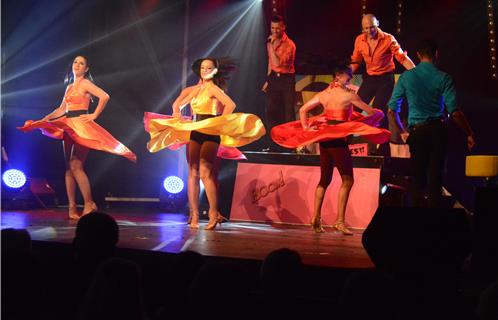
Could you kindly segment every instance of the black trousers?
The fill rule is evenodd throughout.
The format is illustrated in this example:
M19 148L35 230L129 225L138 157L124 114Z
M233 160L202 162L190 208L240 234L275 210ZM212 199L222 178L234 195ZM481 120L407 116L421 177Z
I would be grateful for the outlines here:
M365 73L363 76L363 81L358 91L358 94L363 101L368 104L373 100L373 106L382 110L387 115L387 104L392 94L394 86L394 73L389 73L376 76L372 76ZM381 150L375 150L375 144L369 143L369 154L380 154L385 156L389 156L389 149L387 144L381 145ZM387 117L380 122L380 127L392 129L387 123ZM397 141L398 143L402 143L401 141Z
M377 76L373 76L366 74L363 75L363 81L358 91L358 94L363 101L368 104L373 100L373 106L382 110L386 113L387 111L387 104L392 94L394 86L394 73L389 73ZM380 126L385 127L384 122Z
M295 120L295 74L279 74L272 72L268 78L267 98L266 115L267 129L270 129L276 125Z
M272 128L277 125L295 120L295 74L279 74L272 72L268 78L268 84L266 98L266 129L269 137ZM276 144L271 143L272 145L277 146ZM271 138L267 138L271 141Z
M413 202L415 206L424 206L424 190L427 189L428 203L428 207L439 207L441 200L443 176L446 155L448 143L448 133L446 124L439 120L434 120L411 129L408 141L411 155L412 183Z

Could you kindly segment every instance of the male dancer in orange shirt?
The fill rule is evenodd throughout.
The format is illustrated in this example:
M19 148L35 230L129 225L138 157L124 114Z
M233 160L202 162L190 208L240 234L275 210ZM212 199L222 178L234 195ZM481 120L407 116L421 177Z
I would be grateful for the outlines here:
M274 15L271 19L271 33L267 40L268 62L267 80L261 89L266 93L266 128L268 133L271 132L271 128L277 125L295 120L294 110L295 106L295 71L294 64L296 47L293 41L289 38L285 32L286 27L282 16ZM270 143L273 151L280 151L282 148L272 142Z
M358 36L355 41L353 55L352 53L351 60L353 72L357 70L362 62L365 62L366 67L366 71L363 77L363 81L359 89L358 94L363 101L370 103L374 98L373 106L382 110L386 113L387 104L392 94L394 83L394 73L395 69L394 58L408 70L415 67L414 63L402 49L394 36L379 29L379 20L372 14L365 14L361 21L363 33ZM391 141L395 143L404 143L401 141Z

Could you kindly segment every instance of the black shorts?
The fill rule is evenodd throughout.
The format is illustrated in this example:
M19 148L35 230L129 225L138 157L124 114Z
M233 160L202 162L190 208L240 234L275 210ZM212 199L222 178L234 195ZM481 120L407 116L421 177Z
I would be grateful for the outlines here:
M337 139L322 141L319 142L320 147L325 148L348 148L348 144L345 138L341 139Z
M348 147L348 143L345 137L340 139L337 139L322 141L319 142L320 147L327 148L346 148ZM335 120L330 120L332 119L326 121L328 125L333 125L342 123L345 121Z
M190 140L198 143L201 144L204 142L213 142L219 144L220 144L220 136L214 135L210 135L206 134L196 131L192 131L190 135ZM194 122L204 120L210 118L215 117L215 115L201 114L196 114L194 117Z
M219 144L220 144L220 136L210 135L206 134L196 131L192 131L190 135L190 140L198 143L201 144L204 142L213 142Z

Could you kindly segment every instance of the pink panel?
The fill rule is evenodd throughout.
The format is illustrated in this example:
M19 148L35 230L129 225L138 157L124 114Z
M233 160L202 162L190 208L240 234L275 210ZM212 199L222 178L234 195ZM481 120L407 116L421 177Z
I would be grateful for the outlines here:
M312 214L314 192L320 177L320 168L316 166L304 166L246 163L239 163L237 171L230 218L234 220L277 222L301 224L309 224ZM380 168L354 168L355 183L351 191L346 213L346 221L349 226L360 228L366 228L378 207ZM333 180L326 193L322 211L322 219L326 225L331 225L335 220L337 213L337 195L341 182L337 169L334 169Z

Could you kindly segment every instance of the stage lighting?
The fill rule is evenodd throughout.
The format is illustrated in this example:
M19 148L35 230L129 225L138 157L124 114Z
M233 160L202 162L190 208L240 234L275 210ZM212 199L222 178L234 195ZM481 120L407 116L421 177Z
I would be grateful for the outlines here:
M404 206L407 200L406 198L408 194L408 190L403 186L398 185L390 183L383 183L381 185L379 202L380 206Z
M160 193L160 203L162 209L166 210L166 212L172 212L176 213L181 212L186 212L187 204L187 197L184 186L184 182L180 177L172 175L164 179L163 183L163 187Z
M180 193L183 189L184 187L184 183L181 178L180 178L176 176L170 176L166 178L165 178L163 182L163 186L166 191L171 194L176 194Z
M5 185L11 188L16 189L22 188L25 184L27 180L25 175L22 171L15 169L10 169L6 171L2 174L2 179Z
M388 186L386 185L382 185L380 192L381 195L383 195L387 192Z

